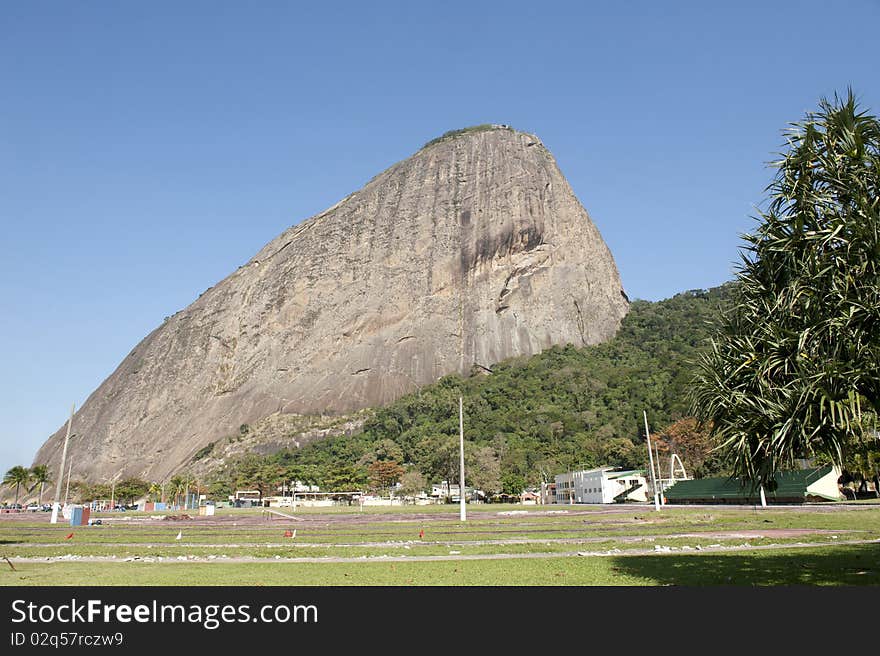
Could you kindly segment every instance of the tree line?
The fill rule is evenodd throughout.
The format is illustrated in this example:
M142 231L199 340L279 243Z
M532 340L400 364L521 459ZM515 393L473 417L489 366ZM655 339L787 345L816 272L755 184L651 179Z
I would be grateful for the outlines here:
M489 494L519 494L523 489L553 480L554 475L573 468L612 465L647 469L647 453L642 414L645 410L664 450L667 443L690 444L691 466L699 476L726 471L718 455L709 456L705 430L693 425L676 425L689 417L687 392L699 354L709 345L710 326L729 301L731 285L711 289L689 291L660 302L635 300L617 335L606 343L589 347L557 346L537 355L514 358L492 366L491 373L477 368L468 377L450 375L374 412L359 435L335 437L265 456L251 454L229 464L210 478L210 489L227 492L244 487L269 491L280 481L297 480L332 490L388 489L389 483L377 475L377 468L396 466L397 480L408 489L446 481L457 482L459 465L458 398L463 397L467 483ZM663 431L673 429L668 441Z
M18 505L21 488L23 488L29 493L36 489L39 485L39 492L38 503L42 504L43 493L45 485L52 482L47 465L37 465L30 469L20 465L16 465L9 469L4 476L3 480L3 484L15 490L14 504ZM31 487L27 487L32 483Z

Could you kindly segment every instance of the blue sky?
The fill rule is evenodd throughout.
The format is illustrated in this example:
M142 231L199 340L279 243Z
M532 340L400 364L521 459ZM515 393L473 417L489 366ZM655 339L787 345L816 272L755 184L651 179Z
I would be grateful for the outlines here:
M301 3L287 2L42 2L0 3L0 221L2 225L0 356L0 472L15 464L29 465L37 448L86 398L148 332L235 269L283 229L323 210L445 130L487 122L505 123L541 136L612 250L629 297L658 300L683 290L717 285L731 278L741 233L748 230L772 172L765 165L782 146L781 129L816 107L819 98L852 86L865 106L880 114L875 32L880 19L877 0L715 3L695 2L445 2Z

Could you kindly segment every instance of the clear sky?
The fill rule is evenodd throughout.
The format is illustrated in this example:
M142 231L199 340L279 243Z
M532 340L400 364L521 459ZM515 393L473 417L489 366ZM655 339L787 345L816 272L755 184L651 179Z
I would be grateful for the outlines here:
M781 129L817 106L818 99L852 87L865 106L880 114L880 76L876 40L880 3L876 0L748 2L331 2L11 2L0 2L0 304L0 474L14 464L30 465L37 448L152 329L235 269L285 228L325 209L446 130L489 121L540 135L605 238L616 260L629 298L662 299L684 290L714 286L731 279L742 232L749 230L771 173L766 164L782 146Z

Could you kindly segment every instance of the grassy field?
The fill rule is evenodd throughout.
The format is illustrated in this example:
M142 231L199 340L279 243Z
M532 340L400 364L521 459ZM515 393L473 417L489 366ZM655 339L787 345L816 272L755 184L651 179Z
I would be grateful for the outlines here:
M121 513L101 516L102 526L78 527L51 525L43 514L0 515L0 559L0 585L488 585L880 585L880 504L854 504L778 507L666 507L659 513L646 506L480 506L469 509L468 522L459 522L457 507L298 509L294 519L265 515L259 510L224 510L213 518L163 519L163 513Z

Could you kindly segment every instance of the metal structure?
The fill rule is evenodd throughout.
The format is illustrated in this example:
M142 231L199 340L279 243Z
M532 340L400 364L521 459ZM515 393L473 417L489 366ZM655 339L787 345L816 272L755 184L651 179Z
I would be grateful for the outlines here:
M673 486L676 482L686 480L691 480L692 477L688 476L682 461L675 452L670 457L670 473L669 478L660 478L659 485L661 493ZM659 460L658 465L659 468Z

